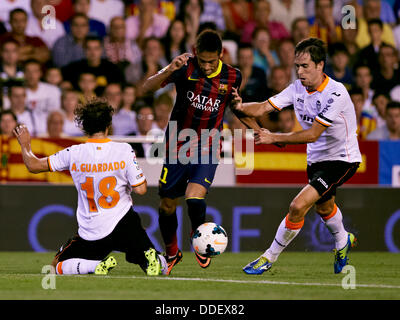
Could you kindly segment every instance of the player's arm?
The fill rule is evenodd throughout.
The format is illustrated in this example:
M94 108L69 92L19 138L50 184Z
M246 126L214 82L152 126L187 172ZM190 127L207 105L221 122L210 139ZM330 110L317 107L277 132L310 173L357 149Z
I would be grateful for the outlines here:
M132 190L135 194L142 195L146 194L147 190L147 182L145 179L144 182L140 183L139 185L133 186Z
M32 173L48 172L50 170L47 157L43 158L37 158L35 154L32 152L31 145L31 138L28 130L25 125L18 125L13 131L13 132L17 139L21 147L21 151L24 163L28 170Z
M243 103L241 98L236 88L233 88L232 90L233 100L232 98L231 108L234 114L247 126L251 125L250 128L255 129L259 129L260 127L255 119L257 118L265 117L269 113L275 110L268 100L261 102L255 102Z
M311 143L315 142L326 129L326 126L323 125L316 121L314 121L312 127L308 129L296 132L286 133L273 133L268 130L263 128L255 132L255 143L258 144L302 144Z
M142 88L144 93L152 91L158 90L165 81L171 76L174 71L178 70L187 64L188 59L193 56L191 53L185 53L176 57L175 57L169 65L161 70L156 74L146 79L144 83Z

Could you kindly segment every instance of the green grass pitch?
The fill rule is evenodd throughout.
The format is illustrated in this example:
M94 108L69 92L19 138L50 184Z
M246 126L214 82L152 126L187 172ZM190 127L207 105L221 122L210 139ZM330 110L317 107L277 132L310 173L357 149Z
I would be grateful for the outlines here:
M307 300L311 299L326 300L343 299L358 300L396 300L400 299L400 255L380 252L350 252L350 265L355 267L355 289L343 289L342 280L350 274L333 274L333 253L301 252L284 252L271 270L260 276L251 276L243 273L242 267L257 257L260 253L226 253L213 259L211 266L203 270L197 265L192 252L184 252L183 261L174 268L171 276L147 277L138 266L127 263L122 253L113 253L119 265L106 276L89 275L55 276L55 289L44 289L41 284L46 274L41 273L43 267L51 261L54 253L12 252L0 252L0 300L77 300L105 300L256 300Z

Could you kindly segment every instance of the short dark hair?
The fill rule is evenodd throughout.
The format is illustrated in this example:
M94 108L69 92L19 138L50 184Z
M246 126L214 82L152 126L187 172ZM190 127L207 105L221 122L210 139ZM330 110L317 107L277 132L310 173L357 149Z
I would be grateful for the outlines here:
M96 98L91 100L85 104L79 104L76 108L74 112L75 116L75 120L86 134L90 136L96 133L101 132L105 132L108 127L109 129L112 123L112 117L115 110L107 103L105 99Z
M367 23L368 27L370 27L370 26L375 24L379 26L382 31L383 29L383 23L381 19L375 18L373 19L369 19Z
M7 114L11 115L16 122L18 122L16 114L11 110L9 109L5 110L4 110L0 112L0 119L4 116L2 115L7 115Z
M398 109L396 108L400 109L400 102L396 101L391 101L387 104L386 109L386 111L390 109Z
M208 29L206 29L198 35L196 43L196 51L199 52L217 52L219 56L220 53L221 55L222 49L222 41L220 36L216 31Z
M336 42L328 46L328 52L330 57L332 57L337 54L339 53L343 53L347 55L348 56L350 56L349 52L347 48L344 44L340 42Z
M27 18L28 16L28 15L26 11L24 9L20 8L16 8L12 10L11 10L9 14L9 21L11 21L12 17L13 19L14 14L19 13L23 13Z
M85 38L83 47L86 49L87 47L87 43L91 41L98 41L102 47L103 43L103 42L101 38L97 36L93 35L87 35L89 36L85 36L87 37Z
M309 53L312 61L316 64L318 64L323 61L325 66L326 64L326 59L327 53L325 44L322 40L315 38L309 38L301 41L296 45L295 50L295 54L296 56L300 54L307 53Z

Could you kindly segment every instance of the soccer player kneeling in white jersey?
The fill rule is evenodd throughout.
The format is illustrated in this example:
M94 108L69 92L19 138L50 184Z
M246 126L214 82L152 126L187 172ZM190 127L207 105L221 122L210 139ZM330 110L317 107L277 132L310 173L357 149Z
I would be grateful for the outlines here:
M326 59L326 51L324 43L320 39L308 38L297 44L295 51L295 66L297 71L298 79L277 95L263 102L257 103L243 103L239 95L235 91L235 110L244 116L256 118L265 116L274 110L278 111L293 104L297 119L304 130L288 133L272 133L268 130L260 127L256 124L244 123L255 130L255 144L307 144L307 171L309 182L292 201L289 207L289 212L279 226L275 237L271 245L259 258L245 266L243 270L248 274L260 274L269 269L281 253L298 234L304 223L304 218L307 212L315 205L315 209L335 239L335 251L334 272L339 274L348 262L348 253L351 247L355 245L356 240L353 234L346 231L343 224L341 211L335 203L336 188L341 185L353 176L359 166L361 159L357 138L357 124L354 106L346 89L342 84L331 79L323 72Z
M31 150L31 141L29 132L25 126L21 125L13 129L20 145L24 162L29 171L33 173L69 170L78 193L78 202L76 215L78 223L78 231L76 235L60 248L52 263L56 270L57 274L107 274L109 270L116 266L116 260L109 254L114 250L124 252L127 262L138 264L148 275L165 274L167 267L165 258L155 250L151 241L142 226L139 215L132 208L131 192L141 195L145 194L147 190L147 185L145 177L136 160L136 155L129 144L113 142L107 137L112 121L113 108L101 100L94 100L84 105L78 106L75 111L75 119L88 137L86 143L74 145L45 158L37 158Z

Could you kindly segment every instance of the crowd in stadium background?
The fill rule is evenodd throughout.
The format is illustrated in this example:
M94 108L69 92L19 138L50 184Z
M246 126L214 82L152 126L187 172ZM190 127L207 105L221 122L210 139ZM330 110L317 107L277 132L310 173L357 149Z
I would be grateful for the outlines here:
M169 86L150 94L144 94L140 88L144 80L161 70L176 56L185 52L192 52L196 35L206 27L220 31L224 49L223 62L239 68L243 76L240 93L244 101L263 101L279 92L296 79L294 64L294 47L301 40L310 37L318 37L327 43L328 59L325 71L328 76L345 84L353 101L359 126L358 133L359 140L400 140L400 0L234 0L184 0L180 1L152 0L1 0L0 5L0 34L1 52L0 75L2 88L0 134L11 137L16 123L24 123L34 137L50 137L55 138L84 135L74 124L74 108L80 102L84 102L94 96L105 97L115 109L112 135L117 136L143 136L149 134L162 135L175 100L174 86ZM274 132L288 132L300 129L292 109L273 114L265 121L264 126ZM226 129L245 128L229 110L225 117ZM355 25L344 25L344 19L354 19ZM56 20L51 17L54 9Z

